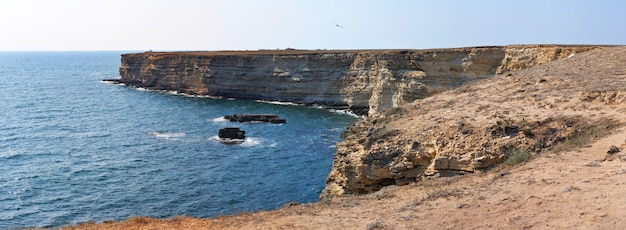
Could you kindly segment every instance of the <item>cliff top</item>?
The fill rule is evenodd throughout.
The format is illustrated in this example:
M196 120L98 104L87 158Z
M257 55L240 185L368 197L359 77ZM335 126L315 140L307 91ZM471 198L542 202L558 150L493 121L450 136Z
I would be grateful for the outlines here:
M418 52L430 52L462 50L477 48L498 48L504 46L476 46L474 47L444 48L424 49L373 49L351 50L316 49L316 50L295 49L291 48L270 50L271 49L249 50L232 50L210 51L185 51L163 52L156 52L150 51L138 53L133 53L123 54L123 56L145 55L148 54L158 57L177 55L209 56L247 55L308 55L334 53L348 53L371 52L383 52L391 54L397 53ZM568 45L546 44L531 44L527 45L509 45L503 47L526 47L530 48L537 47L588 47L592 45ZM610 47L607 45L593 45L600 47Z
M626 226L626 204L622 202L626 188L626 144L624 139L626 132L624 113L626 109L626 47L607 47L526 69L483 80L412 103L396 113L391 112L367 119L389 120L380 125L399 130L399 138L415 138L430 130L445 132L453 124L454 130L461 126L468 128L467 136L481 138L484 128L499 121L536 121L565 120L564 124L555 129L567 129L576 126L565 118L576 118L575 122L585 122L599 129L587 134L592 142L568 139L573 145L567 148L544 151L535 155L528 161L514 165L503 164L499 167L461 176L430 179L403 186L390 186L368 195L341 197L310 204L289 204L277 210L205 219L178 217L172 219L132 218L123 222L87 223L69 229L198 229L259 229L436 229L535 228L561 229L576 228L609 229ZM542 128L541 122L528 134L539 135L556 131ZM493 141L508 140L516 137L505 136L495 137ZM608 154L612 146L616 146L620 152ZM381 148L390 143L375 143ZM613 130L607 126L617 126Z

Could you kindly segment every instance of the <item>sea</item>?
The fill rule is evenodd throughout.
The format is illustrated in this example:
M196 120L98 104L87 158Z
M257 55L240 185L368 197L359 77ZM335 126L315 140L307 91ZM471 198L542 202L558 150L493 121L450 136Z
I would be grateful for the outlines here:
M136 216L163 218L186 216L203 218L274 209L291 202L303 203L316 202L324 187L341 134L346 127L360 119L347 113L305 106L242 100L208 98L148 90L106 83L103 79L117 78L122 51L78 52L34 52L0 52L0 228L59 227L93 221L97 223L109 220L120 221ZM286 124L250 123L236 123L225 120L222 116L237 113L253 113L276 114L287 120ZM239 145L224 145L217 140L218 129L225 127L238 127L246 132L246 141Z

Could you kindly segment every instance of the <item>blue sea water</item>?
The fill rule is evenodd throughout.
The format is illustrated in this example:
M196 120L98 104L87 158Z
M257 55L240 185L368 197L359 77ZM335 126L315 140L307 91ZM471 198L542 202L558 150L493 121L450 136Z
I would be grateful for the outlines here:
M121 52L0 52L0 228L43 227L55 227L91 221L122 220L134 216L147 216L165 218L181 215L197 217L209 217L276 208L290 201L302 203L317 201L330 168L339 134L357 118L320 109L289 105L277 105L250 101L203 98L134 89L129 87L103 83L101 79L117 77ZM275 113L286 119L287 124L231 123L220 117L235 113ZM246 131L247 141L240 145L223 145L216 140L217 129L229 126L240 127Z

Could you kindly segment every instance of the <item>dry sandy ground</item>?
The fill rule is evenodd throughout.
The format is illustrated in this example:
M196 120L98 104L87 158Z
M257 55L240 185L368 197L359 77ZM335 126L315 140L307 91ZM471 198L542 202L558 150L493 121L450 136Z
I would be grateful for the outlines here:
M276 210L205 219L178 217L172 219L132 218L123 222L87 223L65 229L527 229L626 229L626 144L626 127L621 127L587 145L559 152L546 151L533 156L529 161L512 166L504 164L496 168L462 176L427 179L405 186L390 186L369 195L345 197L308 204L292 204ZM609 88L623 92L626 87L626 47L606 48L584 56L576 62L563 61L564 69L580 75L580 79L570 83L563 80L569 78L568 72L537 76L566 89L597 87L598 89ZM550 99L550 91L546 88L546 101L553 103L542 107L558 108L560 113L586 114L590 116L605 116L622 122L626 121L622 114L626 109L626 103L616 101L587 110L572 104L577 100L563 100L558 98L569 95L554 95L562 104ZM548 73L548 65L523 74ZM611 146L617 146L622 151L612 154L607 153ZM566 84L580 84L575 87L566 88ZM493 81L476 87L488 87ZM596 75L601 77L595 80L588 77ZM514 72L511 82L517 82ZM517 85L509 85L516 92ZM581 91L576 91L574 96L578 97ZM456 95L444 93L442 97ZM502 76L502 82L506 82L506 76Z

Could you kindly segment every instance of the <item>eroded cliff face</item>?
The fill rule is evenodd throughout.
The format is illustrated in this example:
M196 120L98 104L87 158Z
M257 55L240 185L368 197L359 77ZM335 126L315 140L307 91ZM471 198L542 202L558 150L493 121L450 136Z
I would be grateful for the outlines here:
M189 94L244 99L297 102L304 104L315 104L338 109L349 109L358 114L373 115L385 109L399 107L405 104L445 90L455 88L471 80L493 77L495 74L529 67L595 48L591 46L507 46L505 47L480 47L428 50L378 50L346 51L298 50L268 51L176 52L150 52L122 55L119 81L128 85L153 89L178 91Z
M474 81L461 87L406 104L400 107L382 111L355 123L342 134L344 141L338 143L331 171L326 181L326 187L321 195L322 199L345 195L370 193L388 185L401 185L433 177L465 174L489 168L509 160L539 154L549 150L584 144L586 139L600 136L623 123L621 112L616 112L615 106L624 104L626 60L626 47L608 47L574 55L568 52L550 47L536 47L531 49L524 48L506 51L502 65L497 67L497 72L522 69L497 76L493 78ZM536 64L562 57L570 57L540 65Z

